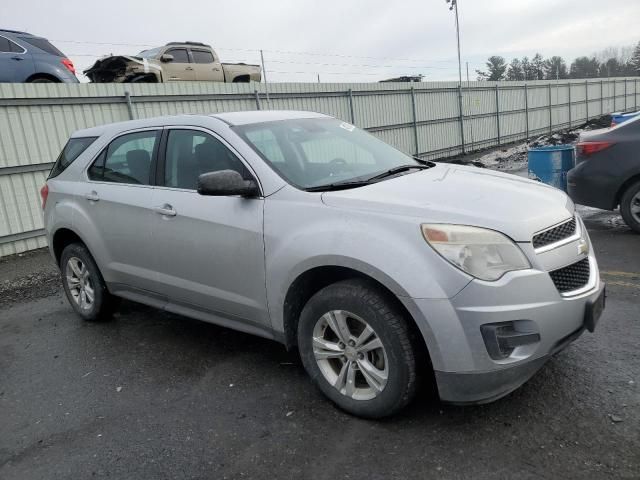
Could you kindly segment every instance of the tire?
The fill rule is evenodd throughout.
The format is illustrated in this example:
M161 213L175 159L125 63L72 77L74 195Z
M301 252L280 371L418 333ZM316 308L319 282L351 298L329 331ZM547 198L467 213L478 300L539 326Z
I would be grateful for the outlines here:
M362 279L349 279L328 286L316 293L303 308L298 327L298 345L302 362L308 374L320 390L341 409L354 415L366 418L380 418L392 415L408 404L414 397L417 386L417 373L416 358L407 321L402 313L389 298L388 294L372 283ZM368 326L372 332L361 335ZM379 344L378 348L366 350ZM348 331L341 329L346 325Z
M28 83L59 83L49 78L43 77L39 77L29 81L31 82Z
M628 187L621 197L620 206L620 212L626 224L636 232L640 233L640 181L637 181Z
M83 319L89 321L103 321L109 319L119 304L119 299L109 293L103 278L93 258L86 247L78 242L66 246L61 255L60 266L63 286L68 300L75 312ZM91 301L91 291L93 297Z

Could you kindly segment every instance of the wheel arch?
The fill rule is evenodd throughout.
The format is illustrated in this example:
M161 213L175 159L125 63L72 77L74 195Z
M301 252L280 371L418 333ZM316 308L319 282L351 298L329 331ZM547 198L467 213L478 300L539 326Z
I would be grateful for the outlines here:
M39 72L31 75L25 80L25 83L29 83L34 81L38 79L46 79L51 81L55 83L62 83L62 80L52 74L43 72Z
M424 329L419 326L412 311L409 296L399 295L398 290L404 292L398 284L389 285L389 280L383 279L373 271L364 272L363 269L340 265L323 265L309 268L298 275L290 284L285 295L282 309L283 333L286 349L297 349L297 331L299 319L302 310L311 297L323 288L336 282L352 278L365 280L373 285L382 292L389 301L400 310L407 320L411 333L416 339L420 351L426 358L430 359L429 341L425 338ZM428 325L423 327L428 329Z
M622 199L622 197L628 188L635 183L640 181L640 172L637 172L631 176L626 180L622 184L618 189L615 198L615 203L614 207L619 206Z
M80 243L89 249L87 243L76 232L69 228L65 227L61 227L55 231L52 237L52 250L57 264L60 265L60 262L63 250L70 244L75 243Z

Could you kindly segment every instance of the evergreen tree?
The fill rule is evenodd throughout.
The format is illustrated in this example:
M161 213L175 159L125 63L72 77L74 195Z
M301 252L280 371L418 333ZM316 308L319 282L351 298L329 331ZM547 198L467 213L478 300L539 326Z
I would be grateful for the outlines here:
M544 61L544 71L545 79L565 79L569 78L569 75L566 63L560 56L554 56Z
M531 62L533 77L534 80L540 80L544 79L544 60L541 54L536 53L534 57L532 58Z
M497 81L504 80L505 73L507 68L506 62L504 58L500 56L491 56L486 63L487 71L475 70L478 75L478 80Z
M633 75L640 75L640 43L639 41L634 49L631 58L628 63L628 74Z
M524 73L521 61L515 57L509 65L506 77L507 80L512 81L520 81L524 80Z
M583 56L575 59L570 68L570 74L571 78L594 78L598 77L599 73L599 63L595 57L590 58Z

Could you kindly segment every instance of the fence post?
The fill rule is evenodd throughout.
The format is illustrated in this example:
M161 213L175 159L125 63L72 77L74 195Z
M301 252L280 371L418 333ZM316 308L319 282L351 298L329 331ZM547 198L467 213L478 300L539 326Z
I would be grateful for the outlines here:
M586 115L586 119L588 123L589 117L589 107L588 88L588 80L585 80L585 95Z
M462 86L461 83L458 86L459 111L459 117L461 137L462 153L463 155L466 154L465 138L464 131L464 122L463 101Z
M638 111L637 110L637 106L638 88L638 84L637 77L634 81L634 110Z
M549 83L548 86L548 92L549 112L549 132L551 133L553 129L552 118L552 95L551 91L552 91L551 87L551 83Z
M134 120L135 116L133 108L133 104L130 93L127 89L124 93L130 120Z
M624 82L624 110L626 113L627 109L627 80L625 77Z
M418 156L420 152L419 149L418 133L417 128L417 116L416 105L415 90L413 86L411 86L410 90L412 107L413 123L414 137L415 155Z
M498 145L501 145L501 140L500 115L499 94L499 85L497 82L495 88L496 111L496 115L497 135Z
M254 93L256 105L257 110L261 110L261 105L258 90L254 90Z
M572 124L572 114L571 110L572 106L571 89L571 82L568 82L568 112L569 124L569 128L571 128Z
M529 138L529 118L528 97L528 86L525 82L524 86L525 100L525 121L526 135L527 141Z
M354 112L353 95L353 94L351 87L348 91L348 96L350 112L350 123L355 126L355 116Z
M604 115L604 103L603 84L603 80L600 80L600 90L601 110L600 114L603 115Z

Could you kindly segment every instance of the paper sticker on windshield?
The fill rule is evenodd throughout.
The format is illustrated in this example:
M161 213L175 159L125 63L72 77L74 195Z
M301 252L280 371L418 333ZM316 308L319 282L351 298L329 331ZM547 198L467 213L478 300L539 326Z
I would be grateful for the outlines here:
M346 122L342 122L340 125L340 127L350 132L352 132L355 128L356 127Z

